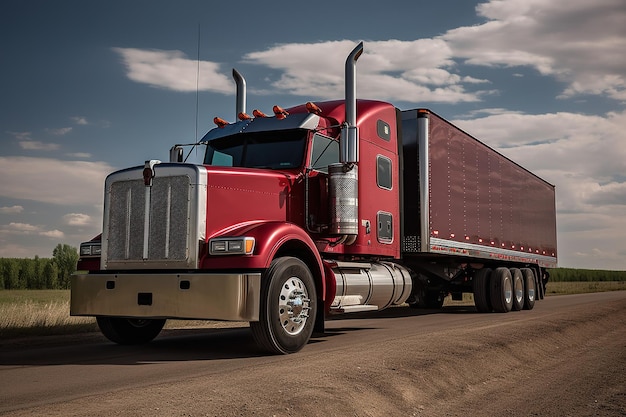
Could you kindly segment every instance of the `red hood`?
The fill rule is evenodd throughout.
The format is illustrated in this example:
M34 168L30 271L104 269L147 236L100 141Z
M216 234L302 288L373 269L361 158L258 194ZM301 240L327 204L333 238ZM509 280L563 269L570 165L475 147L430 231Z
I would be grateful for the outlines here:
M293 171L279 171L255 169L207 166L207 211L206 240L218 235L223 235L235 227L244 223L263 221L293 221L302 216L302 204L294 205L293 196L293 188L297 181L298 173Z

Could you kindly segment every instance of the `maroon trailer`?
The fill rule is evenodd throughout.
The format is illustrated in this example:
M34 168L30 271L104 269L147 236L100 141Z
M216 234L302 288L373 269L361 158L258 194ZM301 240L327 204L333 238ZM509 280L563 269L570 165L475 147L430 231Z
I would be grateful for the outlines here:
M114 342L125 344L145 343L157 336L168 318L249 321L255 341L266 352L293 353L305 346L314 330L323 331L327 315L383 309L392 306L440 308L449 293L454 298L472 292L479 312L503 312L533 308L536 300L543 297L545 269L557 265L554 187L430 111L421 109L401 111L388 102L356 99L356 62L364 47L360 43L346 60L346 100L308 103L285 110L275 105L271 118L256 109L250 117L245 110L245 82L238 72L232 71L237 85L237 122L230 123L216 117L216 125L196 146L206 147L203 164L183 163L183 145L173 146L169 163L151 160L140 166L111 173L105 183L103 234L81 245L79 272L72 276L71 315L95 316L104 335Z

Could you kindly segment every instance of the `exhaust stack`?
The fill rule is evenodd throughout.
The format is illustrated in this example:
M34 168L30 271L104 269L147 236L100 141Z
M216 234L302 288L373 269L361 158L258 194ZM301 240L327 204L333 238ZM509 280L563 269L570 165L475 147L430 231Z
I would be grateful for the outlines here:
M357 125L356 96L356 62L364 50L362 41L350 54L346 60L345 69L345 123L341 130L340 141L340 163L329 165L329 194L331 222L329 232L340 237L337 243L342 243L347 246L356 242L359 231L358 200L358 153L359 138Z
M235 120L238 120L238 115L241 113L246 113L246 82L244 78L237 70L233 68L232 73L234 79L236 83L236 109Z
M356 62L363 51L363 42L360 42L353 50L347 58L345 65L345 117L346 125L342 128L340 144L340 161L344 164L354 164L358 162L358 145L359 139L358 134L356 108Z

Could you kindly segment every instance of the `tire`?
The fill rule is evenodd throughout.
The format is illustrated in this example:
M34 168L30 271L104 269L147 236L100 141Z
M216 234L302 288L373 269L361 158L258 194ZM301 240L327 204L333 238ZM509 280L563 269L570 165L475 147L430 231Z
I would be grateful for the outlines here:
M165 324L166 319L134 319L111 317L97 317L97 323L103 335L112 342L123 345L131 345L144 344L149 342L156 338Z
M528 310L532 310L535 304L536 294L535 276L532 270L528 268L522 268L521 271L524 278L524 309Z
M524 278L520 269L516 268L511 268L510 271L512 278L513 298L512 311L519 311L523 309L525 300L524 289Z
M309 269L301 260L291 257L283 257L273 260L268 269L263 275L262 280L259 321L250 323L251 330L255 341L260 348L270 353L277 354L288 354L297 352L308 343L314 327L317 311L317 300L314 279Z
M475 305L479 313L488 313L492 311L489 288L490 288L490 278L492 274L492 268L483 268L477 271L476 271L473 277L473 292Z
M513 303L513 290L512 275L508 268L499 267L492 273L490 281L490 296L492 307L495 312L504 313L511 311Z

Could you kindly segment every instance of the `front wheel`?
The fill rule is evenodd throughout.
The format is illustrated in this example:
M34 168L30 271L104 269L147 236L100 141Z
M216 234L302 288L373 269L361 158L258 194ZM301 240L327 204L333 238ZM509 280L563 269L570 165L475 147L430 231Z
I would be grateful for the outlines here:
M271 353L286 354L297 352L308 343L314 327L317 310L317 300L314 279L309 269L301 260L291 257L282 257L274 260L262 278L262 285L259 321L250 323L253 336L257 344L263 349Z
M97 317L97 323L103 335L108 339L113 342L124 345L134 345L147 343L153 340L161 331L166 321L165 319L135 319L111 317Z

